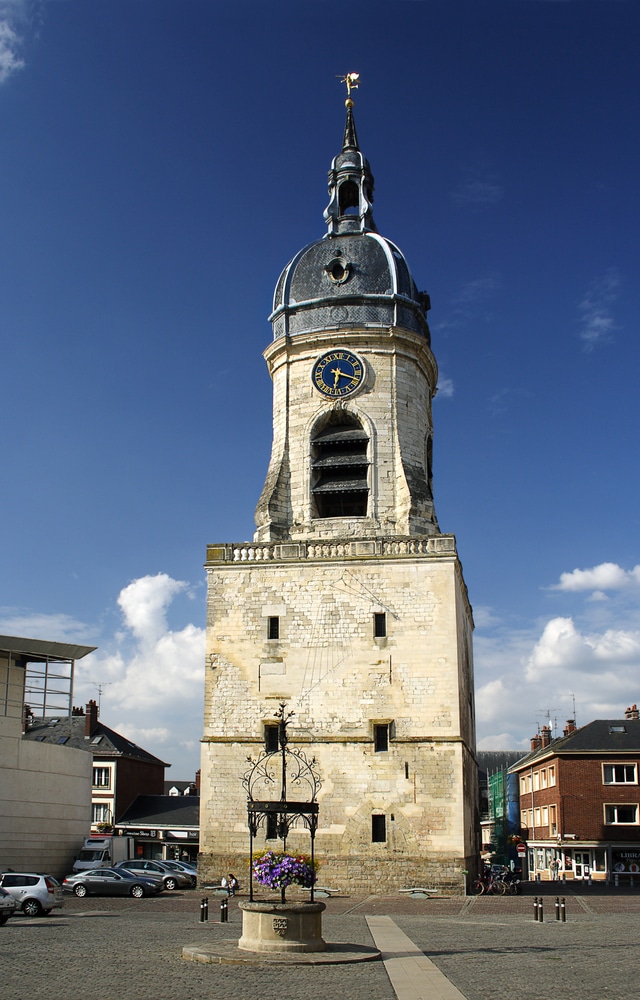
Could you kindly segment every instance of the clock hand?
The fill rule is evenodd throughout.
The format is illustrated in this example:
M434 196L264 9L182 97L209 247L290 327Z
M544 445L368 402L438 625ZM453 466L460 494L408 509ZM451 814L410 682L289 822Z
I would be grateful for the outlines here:
M350 378L352 377L338 368L336 368L331 370L331 372L334 376L334 387L336 387L338 383L340 377Z

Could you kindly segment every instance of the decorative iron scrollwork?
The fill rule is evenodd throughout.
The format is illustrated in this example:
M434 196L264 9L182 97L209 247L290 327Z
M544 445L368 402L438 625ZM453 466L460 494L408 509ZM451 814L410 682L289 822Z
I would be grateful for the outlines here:
M286 853L286 840L291 829L302 823L310 832L312 865L314 858L314 843L318 820L318 810L317 795L322 785L317 768L317 760L313 756L310 760L302 749L288 746L287 726L294 713L286 711L286 703L281 702L277 713L279 749L271 752L265 751L256 758L250 755L247 759L248 767L242 778L242 784L247 793L248 824L250 835L250 863L253 868L253 841L260 827L272 820L272 830L283 843L283 848ZM250 899L253 900L253 880L250 884ZM277 790L279 784L279 798L269 794ZM291 791L301 797L288 798ZM313 887L311 887L311 901L313 901Z

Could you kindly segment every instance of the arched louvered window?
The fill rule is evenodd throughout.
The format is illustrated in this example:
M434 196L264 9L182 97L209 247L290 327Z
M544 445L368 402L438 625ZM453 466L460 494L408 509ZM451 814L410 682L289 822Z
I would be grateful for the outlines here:
M352 516L366 516L369 496L368 475L368 435L358 420L351 415L343 412L335 415L333 420L312 438L312 478L311 489L313 504L313 516L320 518Z

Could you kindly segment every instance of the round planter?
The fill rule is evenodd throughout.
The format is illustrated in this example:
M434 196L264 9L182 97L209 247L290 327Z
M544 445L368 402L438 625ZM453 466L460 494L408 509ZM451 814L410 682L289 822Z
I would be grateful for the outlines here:
M266 901L257 902L240 902L239 907L243 912L242 935L238 943L240 949L256 952L310 952L325 951L326 944L322 937L322 913L326 907L323 902L305 903L281 903Z

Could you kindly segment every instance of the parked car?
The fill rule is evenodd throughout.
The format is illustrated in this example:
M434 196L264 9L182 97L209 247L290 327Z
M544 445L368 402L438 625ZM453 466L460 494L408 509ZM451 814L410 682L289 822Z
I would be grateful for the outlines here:
M10 917L14 914L17 906L16 901L12 895L6 890L0 887L0 925L6 923Z
M59 882L52 876L40 873L7 872L0 875L0 886L11 894L25 915L31 917L36 917L42 914L48 915L52 909L62 907L64 902L62 889Z
M162 879L164 886L167 890L192 888L192 879L190 875L170 868L163 862L141 859L132 859L123 861L114 866L115 870L126 870L135 874L139 873Z
M191 886L195 888L197 884L197 870L194 866L181 862L166 860L161 863L170 869L179 871L189 876L191 880Z
M65 891L72 892L79 897L84 897L88 895L125 895L137 898L156 894L163 891L164 887L161 880L148 878L143 875L130 873L122 869L108 868L100 868L71 874L63 880L62 886Z

